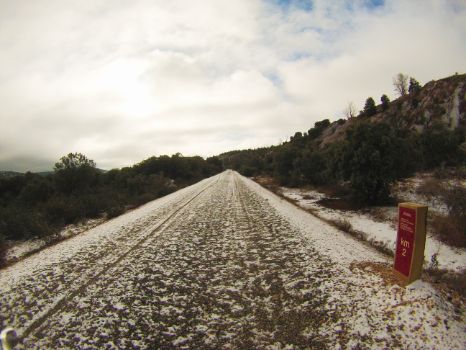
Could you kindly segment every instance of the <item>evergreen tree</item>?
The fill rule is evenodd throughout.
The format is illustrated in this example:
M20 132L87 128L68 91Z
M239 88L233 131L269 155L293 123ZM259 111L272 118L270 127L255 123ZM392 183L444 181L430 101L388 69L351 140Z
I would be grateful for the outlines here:
M371 97L370 97L366 100L365 105L363 111L363 115L367 117L369 117L375 115L377 112L375 102L373 98Z
M390 100L386 94L383 94L381 97L382 109L383 111L387 110L389 106Z
M420 91L421 87L420 83L414 78L412 76L409 81L409 86L408 90L409 94L416 94Z
M81 191L91 186L97 175L97 171L95 162L89 159L84 155L80 153L69 153L68 155L61 158L59 162L56 163L54 168L57 187L61 192L69 194L75 191Z

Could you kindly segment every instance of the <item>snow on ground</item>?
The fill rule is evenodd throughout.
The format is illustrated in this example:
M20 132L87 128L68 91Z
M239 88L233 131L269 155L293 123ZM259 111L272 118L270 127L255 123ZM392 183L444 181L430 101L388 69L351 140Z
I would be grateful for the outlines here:
M326 196L322 193L312 190L295 189L282 187L280 192L286 197L291 199L302 208L315 210L319 216L329 220L347 220L351 225L353 229L364 233L368 241L378 246L382 245L395 252L397 230L394 219L396 219L397 212L397 208L382 208L388 218L388 221L382 222L373 218L370 214L366 214L354 211L346 211L327 208L317 203L321 199ZM459 272L466 268L466 249L451 247L440 241L428 233L426 241L425 254L425 267L429 264L433 255L437 253L438 267L443 269L447 269ZM442 203L431 201L430 205L435 205L436 210L443 210ZM420 198L414 194L408 200L415 200ZM421 201L417 202L426 203Z
M427 178L432 178L432 174L428 173L420 173L418 176L410 178L405 179L396 183L392 189L393 194L402 201L419 203L423 203L429 207L429 210L440 214L447 215L448 213L448 209L444 202L439 198L435 197L429 198L427 196L420 194L417 190ZM458 181L451 181L447 184L453 184L458 185Z
M8 249L5 258L7 264L13 262L17 261L27 255L38 251L46 247L48 245L47 238L37 238L21 241L7 241ZM86 231L87 231L101 224L105 221L103 218L98 219L93 219L84 221L77 224L72 224L67 226L54 237L60 240L67 239Z
M15 280L28 275L33 274L45 267L76 259L81 250L85 248L108 244L115 245L125 241L131 232L131 228L145 222L149 219L157 218L166 216L169 212L170 206L182 201L191 194L195 193L199 186L207 186L207 179L197 184L195 189L193 186L188 187L146 204L132 211L108 221L92 229L39 252L4 269L0 270L0 285L5 286L13 285ZM99 255L94 252L97 257Z
M293 349L312 348L351 349L355 348L374 349L464 349L466 345L464 305L448 299L426 283L421 282L404 289L391 279L390 259L236 173L229 171L155 201L29 257L0 272L0 327L13 326L25 337L23 347L30 349L58 348L115 349L193 348L206 349L230 348Z
M282 215L299 228L305 236L308 243L324 255L330 257L337 265L333 267L332 278L326 281L320 288L332 290L328 307L340 309L340 321L329 335L338 339L340 335L348 341L340 348L360 348L363 342L362 348L387 348L385 341L388 337L393 341L388 348L413 349L427 349L466 348L466 321L463 304L453 306L436 290L430 284L419 281L406 288L400 287L392 276L392 260L375 250L370 250L367 246L298 208L294 205L270 192L248 178L245 183L264 198ZM443 326L450 337L438 333ZM323 194L313 193L318 198ZM291 194L296 196L296 190Z

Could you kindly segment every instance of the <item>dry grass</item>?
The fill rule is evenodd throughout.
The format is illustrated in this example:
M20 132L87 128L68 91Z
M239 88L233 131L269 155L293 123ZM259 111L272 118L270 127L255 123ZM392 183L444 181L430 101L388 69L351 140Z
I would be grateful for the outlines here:
M433 213L429 213L429 222L433 232L439 240L449 245L457 247L466 247L466 189L462 186L449 184L437 177L431 177L425 179L421 185L417 188L416 192L421 195L429 199L435 198L440 199L445 203L448 209L448 216ZM453 178L451 173L448 178Z
M455 294L463 299L463 303L466 296L466 271L458 272L449 271L444 269L433 269L429 268L424 271L424 278L432 284L433 286L442 291L450 294L448 297L449 301L453 301L451 299L455 298ZM452 296L452 291L454 292Z
M442 181L440 179L434 178L426 178L418 187L416 190L416 193L424 196L429 199L430 199L434 197L441 197L445 194L445 189L442 185Z
M253 177L252 180L256 182L262 186L279 195L282 196L281 192L280 187L277 183L272 177L266 176L256 176L258 177Z
M333 226L337 228L342 231L346 232L347 233L351 233L353 230L353 228L350 222L346 219L339 219L335 220L332 220Z
M374 208L369 211L369 216L370 214L371 218L378 222L386 222L390 219L387 214L385 210L381 208Z
M466 236L460 224L454 221L451 216L446 216L435 214L433 214L430 221L430 225L432 228L433 232L439 240L451 246L460 247L466 247Z
M316 202L319 204L327 208L332 209L346 211L352 211L361 209L361 206L353 201L349 199L345 198L324 198Z
M435 170L433 174L437 179L443 179L447 178L451 179L451 178L463 180L466 179L466 166L458 166L460 167L443 168L441 167Z

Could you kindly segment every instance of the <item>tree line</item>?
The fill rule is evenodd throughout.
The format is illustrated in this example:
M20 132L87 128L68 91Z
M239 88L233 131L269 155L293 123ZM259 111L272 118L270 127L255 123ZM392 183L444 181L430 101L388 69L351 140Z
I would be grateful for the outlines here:
M466 162L466 125L460 125L453 130L440 120L424 124L422 132L418 132L410 126L403 123L403 116L398 113L387 113L385 119L375 121L370 118L375 114L386 111L390 102L384 94L380 106L375 106L374 100L370 97L359 115L348 120L341 119L332 123L327 119L316 122L313 128L304 133L298 131L286 142L277 146L229 152L220 155L225 167L234 169L247 176L257 176L264 175L273 177L279 184L286 186L301 186L305 185L324 186L337 186L348 190L354 203L362 205L373 205L389 202L390 186L395 180L410 176L416 171L427 170L447 166L464 166ZM337 127L350 122L344 137L335 142L323 143L322 135L330 137ZM411 94L410 101L415 101L419 83L415 79L411 79L409 87L405 86L407 80L402 80L400 93L405 93L404 88Z
M98 169L94 161L79 153L70 153L59 160L55 165L53 173L45 176L29 172L23 175L0 178L0 245L5 239L16 240L53 235L61 230L66 225L88 218L96 218L101 216L114 217L127 210L172 192L222 171L222 164L218 158L184 157L179 154L168 156L151 157L133 166L120 169L114 169L106 172Z

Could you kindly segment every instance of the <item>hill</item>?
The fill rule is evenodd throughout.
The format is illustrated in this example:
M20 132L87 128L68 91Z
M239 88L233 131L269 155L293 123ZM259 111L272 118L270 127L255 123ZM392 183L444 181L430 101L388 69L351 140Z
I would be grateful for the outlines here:
M451 130L457 129L458 127L466 125L465 115L466 109L465 95L466 91L466 74L452 76L440 80L428 82L424 87L420 87L409 93L385 105L381 103L377 106L374 115L367 115L363 109L357 118L350 118L345 121L341 120L333 123L331 127L326 129L321 135L320 140L322 141L321 146L334 142L340 141L345 138L346 131L356 123L360 122L360 118L370 118L372 122L381 122L389 125L394 128L398 128L414 130L420 133L430 129L434 124L439 123Z
M0 178L5 178L12 177L20 175L22 175L22 173L13 171L0 171Z
M449 166L458 167L464 166L466 161L466 104L465 100L466 86L466 74L458 75L427 83L423 87L412 77L407 93L390 102L385 95L381 98L382 103L376 105L372 98L367 99L365 107L357 116L332 121L325 119L315 123L314 127L305 132L296 132L289 140L280 145L251 150L241 150L224 153L219 156L225 167L235 169L247 176L267 175L273 177L279 184L292 186L313 185L335 185L347 187L351 191L353 199L363 203L374 204L387 201L389 197L389 187L395 180L407 177L417 171Z

